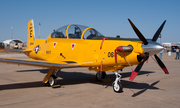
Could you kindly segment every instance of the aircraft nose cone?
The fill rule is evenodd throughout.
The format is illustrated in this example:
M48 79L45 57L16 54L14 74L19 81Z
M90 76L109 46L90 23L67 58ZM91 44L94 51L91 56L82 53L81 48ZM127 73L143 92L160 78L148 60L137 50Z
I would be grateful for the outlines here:
M149 53L149 55L153 55L158 53L162 51L164 48L163 46L157 43L150 43L147 45L142 45L142 47L144 51L144 53Z

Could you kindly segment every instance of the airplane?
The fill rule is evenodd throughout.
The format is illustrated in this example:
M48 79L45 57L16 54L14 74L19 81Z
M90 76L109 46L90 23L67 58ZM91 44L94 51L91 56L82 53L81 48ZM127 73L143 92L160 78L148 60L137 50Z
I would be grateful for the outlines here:
M35 36L34 22L33 19L28 22L27 37L27 48L21 51L31 59L26 59L8 58L0 57L0 62L22 65L38 66L39 67L48 68L49 70L43 80L43 83L48 84L52 87L57 84L57 72L60 72L61 69L66 68L86 67L90 70L96 71L96 78L100 81L105 78L106 72L110 71L111 72L113 71L116 77L113 83L113 90L118 93L122 92L123 88L121 82L121 76L118 72L119 70L123 70L123 68L135 65L137 65L134 71L133 68L129 81L133 81L135 77L139 74L144 62L148 60L149 56L154 55L155 59L159 65L166 74L170 74L169 73L166 67L156 54L162 51L164 48L163 46L156 42L165 24L166 19L159 28L154 35L152 39L146 39L138 29L132 22L129 18L128 20L139 39L131 38L109 37L105 37L94 28L80 25L72 24L64 26L56 30L47 37L47 39L36 39Z

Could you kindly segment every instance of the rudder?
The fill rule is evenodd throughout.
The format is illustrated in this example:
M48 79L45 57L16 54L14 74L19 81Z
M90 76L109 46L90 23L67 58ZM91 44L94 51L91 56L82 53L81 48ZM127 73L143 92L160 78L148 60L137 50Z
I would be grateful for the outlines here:
M31 48L34 47L35 41L35 35L34 22L32 18L28 23L28 27L27 34L28 32L27 37L27 48Z

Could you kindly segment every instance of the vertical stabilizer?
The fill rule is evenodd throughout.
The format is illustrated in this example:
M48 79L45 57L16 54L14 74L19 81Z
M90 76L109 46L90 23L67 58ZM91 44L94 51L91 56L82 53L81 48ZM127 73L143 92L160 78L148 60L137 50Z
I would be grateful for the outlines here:
M34 22L32 18L28 23L27 37L27 48L29 48L34 47L35 41L35 35Z

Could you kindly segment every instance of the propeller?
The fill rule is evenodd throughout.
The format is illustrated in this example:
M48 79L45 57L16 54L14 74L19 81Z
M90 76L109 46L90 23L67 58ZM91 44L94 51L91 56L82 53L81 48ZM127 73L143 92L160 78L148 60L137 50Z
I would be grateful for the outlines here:
M132 69L132 73L129 79L129 80L133 81L134 79L139 73L144 63L149 57L149 56L150 55L146 54L142 61L140 63L133 72L133 70Z
M166 67L156 54L154 55L157 62L162 69L165 73L165 74L169 74L169 73Z
M134 71L132 69L132 73L129 79L129 80L133 81L134 79L140 71L145 61L149 58L150 54L154 55L155 58L157 62L162 69L165 73L165 74L169 74L169 73L166 67L156 54L157 53L163 50L163 49L162 45L161 45L157 43L156 42L165 24L166 20L165 20L156 32L153 37L152 40L146 40L146 39L142 34L132 22L129 18L128 20L132 27L135 32L141 41L143 42L144 46L142 46L144 50L145 57L142 60L137 66Z
M152 39L152 41L156 42L163 28L166 21L166 19L159 28L154 35Z
M148 43L147 41L141 33L137 28L132 22L129 18L128 20L130 23L135 32L139 38L144 44L145 45L149 44Z

